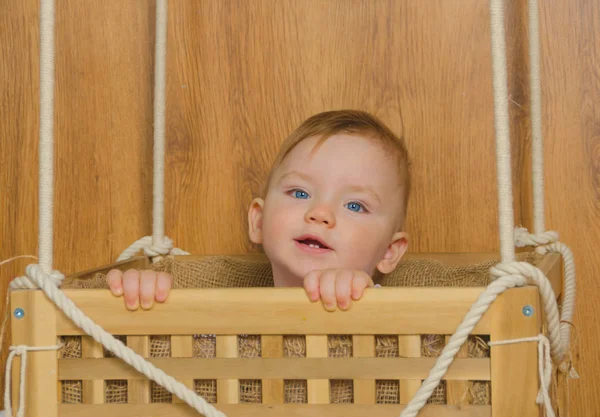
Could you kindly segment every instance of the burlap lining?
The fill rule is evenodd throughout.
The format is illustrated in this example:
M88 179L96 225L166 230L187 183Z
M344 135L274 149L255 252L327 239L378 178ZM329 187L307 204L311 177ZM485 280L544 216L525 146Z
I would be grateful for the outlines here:
M273 285L270 263L229 256L215 256L198 260L166 259L152 266L154 270L171 272L174 279L174 288L269 287ZM499 261L494 260L468 265L450 265L427 259L409 259L402 262L393 273L376 279L383 286L421 287L425 286L452 287L486 286L489 282L489 268ZM485 405L491 403L490 381L468 381L467 390L460 399L469 404ZM376 380L376 402L380 404L399 404L399 380ZM353 403L353 380L330 380L330 402L335 403ZM307 382L303 380L284 380L284 402L289 403L307 403ZM352 335L329 335L329 357L352 357ZM214 335L193 335L193 357L215 358L216 344ZM262 386L260 380L240 380L240 403L260 403L262 399ZM238 353L240 357L261 357L260 336L252 335L238 335ZM105 381L105 403L127 403L127 381ZM445 335L421 335L421 355L425 357L439 356L445 344ZM376 357L399 357L398 338L391 336L376 336ZM284 336L284 357L306 357L305 336ZM62 381L62 402L70 404L82 403L82 381ZM150 336L150 357L171 357L170 336ZM85 280L65 280L64 288L78 289L107 288L105 275L97 274L94 278ZM480 358L489 356L488 340L481 336L473 335L468 338L468 357ZM59 351L59 359L81 358L81 337L62 337L65 347ZM217 401L216 380L194 380L194 391L213 404ZM172 403L172 395L152 381L151 386L151 402L156 403ZM446 381L442 381L429 400L429 404L446 404ZM532 252L518 254L519 260L537 265L542 257ZM126 342L126 336L118 336L122 341ZM105 357L111 357L110 352L105 352Z

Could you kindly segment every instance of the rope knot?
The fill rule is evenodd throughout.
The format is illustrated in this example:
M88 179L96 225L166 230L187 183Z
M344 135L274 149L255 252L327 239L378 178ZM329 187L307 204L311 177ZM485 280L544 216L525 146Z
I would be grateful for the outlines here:
M166 255L173 249L173 241L169 237L165 236L162 242L155 244L149 243L151 244L143 248L145 256L152 257Z
M527 229L523 227L516 227L514 231L514 239L516 247L523 247L530 246L543 247L546 245L550 245L559 241L559 236L558 232L554 231L547 231L537 234L529 233ZM537 252L544 255L548 250L543 251L543 249Z
M11 346L9 349L10 351L14 351L15 353L15 355L22 355L26 353L27 351L27 346L25 345L19 345L15 346Z
M540 386L536 399L536 403L542 405L546 412L546 417L553 417L555 416L551 401L549 394L552 374L552 366L550 341L542 333L534 337L528 337L517 339L503 340L488 342L488 346L496 346L527 342L538 342L538 371Z
M164 235L163 241L157 244L153 244L151 236L146 236L139 239L122 252L117 259L117 262L123 261L129 259L141 250L143 250L144 254L149 257L155 257L169 254L174 255L189 255L189 253L177 248L173 248L173 241L168 237Z
M10 289L37 289L38 287L35 282L41 279L45 279L51 282L55 287L60 287L65 277L62 273L56 270L51 271L49 274L44 274L41 268L38 264L31 264L26 267L25 276L17 277L12 280L10 284Z
M514 277L515 279L522 278L522 282L518 282L517 286L524 286L538 273L537 268L527 262L523 262L513 261L515 262L500 263L490 268L490 274L496 279L503 277Z
M16 417L23 417L25 414L25 389L27 362L27 355L29 351L42 351L59 350L64 345L60 344L59 345L49 346L30 346L24 345L10 346L6 364L4 401L5 407L5 415L12 416L11 387L11 383L10 378L12 374L12 367L14 356L21 356L19 395L19 404Z

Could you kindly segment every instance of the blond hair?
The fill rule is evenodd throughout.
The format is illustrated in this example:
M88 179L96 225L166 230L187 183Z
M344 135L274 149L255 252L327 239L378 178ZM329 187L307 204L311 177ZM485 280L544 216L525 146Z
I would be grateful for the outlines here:
M402 136L398 136L376 117L364 111L350 110L340 110L319 113L305 120L283 143L261 190L262 198L266 196L274 172L283 162L286 157L299 143L308 138L319 137L319 140L315 146L315 150L324 143L330 137L341 133L362 135L361 136L373 140L384 146L386 150L396 156L396 166L401 190L402 212L399 227L401 227L406 214L411 185L410 163L408 153Z

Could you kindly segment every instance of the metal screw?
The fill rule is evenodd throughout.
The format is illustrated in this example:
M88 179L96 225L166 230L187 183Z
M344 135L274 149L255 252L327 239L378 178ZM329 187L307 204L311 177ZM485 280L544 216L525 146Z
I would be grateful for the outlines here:
M531 317L534 313L534 308L530 305L525 305L522 310L523 314L527 317Z
M21 308L16 308L14 311L14 316L18 319L22 319L24 317L25 313L23 309Z

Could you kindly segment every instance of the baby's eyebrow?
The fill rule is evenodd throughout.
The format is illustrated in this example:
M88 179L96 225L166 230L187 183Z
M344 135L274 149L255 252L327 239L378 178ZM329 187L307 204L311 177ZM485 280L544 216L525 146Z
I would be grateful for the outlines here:
M353 185L348 187L348 190L352 192L363 192L368 194L372 197L380 204L382 204L382 200L372 187L368 186Z
M310 176L304 173L297 171L291 171L284 174L280 177L279 182L281 182L286 178L292 176L297 176L307 181L311 181L312 179Z

